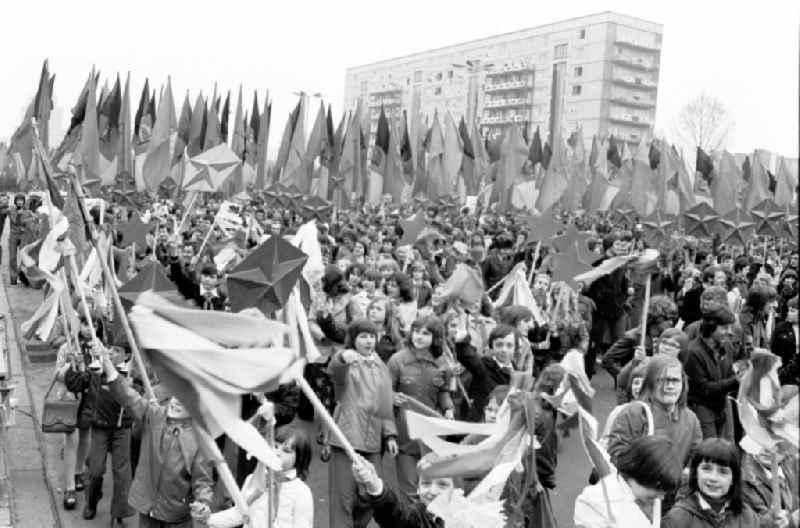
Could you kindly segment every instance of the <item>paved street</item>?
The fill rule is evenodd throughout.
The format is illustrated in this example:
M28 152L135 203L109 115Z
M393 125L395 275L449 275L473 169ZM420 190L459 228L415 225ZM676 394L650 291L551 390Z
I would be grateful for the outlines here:
M8 431L8 456L16 526L21 528L59 526L69 528L107 526L109 522L110 474L106 478L104 494L95 521L84 521L81 517L83 502L82 495L75 511L67 512L61 507L62 493L60 452L62 444L62 435L45 435L38 432L42 401L53 374L53 364L34 364L20 359L24 351L16 346L15 336L20 324L28 318L42 301L42 292L19 286L8 286L7 264L4 260L2 268L3 287L0 291L0 310L9 303L16 325L8 321L8 335L10 352L15 359L17 374L23 364L25 375L15 393L24 412L30 409L36 418L35 422L21 412L17 412L17 426ZM557 477L558 487L551 497L560 527L572 527L571 516L574 498L586 484L589 471L588 463L579 444L579 435L574 431L570 437L561 441ZM315 453L309 480L315 499L315 528L328 528L328 487L327 468ZM610 377L604 372L592 380L598 392L594 400L595 413L601 424L614 404L613 388ZM384 470L390 484L394 479L393 465L385 462ZM312 436L316 437L316 425L302 422L300 426L306 428ZM32 400L28 407L28 389Z

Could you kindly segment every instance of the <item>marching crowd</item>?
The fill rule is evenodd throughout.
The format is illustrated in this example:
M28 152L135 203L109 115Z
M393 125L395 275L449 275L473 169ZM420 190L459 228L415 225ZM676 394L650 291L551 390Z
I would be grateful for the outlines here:
M445 526L427 507L436 497L459 487L469 492L475 479L429 478L417 468L425 449L410 437L403 410L425 408L449 419L492 423L518 372L528 377L535 415L535 465L523 464L513 473L503 492L508 527L556 527L549 494L557 487L558 442L573 426L555 408L552 397L566 375L561 361L569 351L580 351L588 380L602 367L615 379L617 405L606 421L601 439L615 470L601 477L587 464L587 486L574 502L574 524L587 528L646 526L659 514L665 527L798 527L798 456L790 451L774 458L744 433L733 399L752 354L769 352L780 358L779 383L789 392L800 383L798 312L798 253L773 246L729 247L710 241L675 236L662 243L647 302L643 276L626 266L570 292L563 304L565 283L554 280L554 244L528 232L527 222L509 214L470 211L444 205L416 205L433 230L405 246L401 222L415 206L397 210L388 207L336 210L317 224L325 272L318 284L311 284L310 328L324 359L305 368L305 376L359 456L354 464L339 441L322 426L314 439L296 421L314 419L312 408L297 386L290 383L267 395L267 405L255 397L243 397L242 416L276 424L275 446L283 466L270 489L264 467L238 452L233 471L250 508L246 520L221 490L216 468L199 448L190 417L179 400L164 393L155 402L142 397L141 373L129 367L130 349L115 317L87 297L88 311L73 297L81 327L75 345L56 330L51 340L60 346L56 368L58 397L80 400L79 426L65 437L63 454L64 508L73 509L82 501L84 519L93 519L100 504L108 455L112 461L111 515L118 526L136 514L141 527L312 527L314 502L305 480L311 463L328 463L330 527L366 527L373 519L381 528ZM153 260L159 262L188 304L203 310L230 310L225 274L265 238L292 235L305 220L291 208L255 195L240 208L244 226L234 258L221 269L214 264L214 250L225 237L214 220L221 201L209 198L190 209L183 232L174 232L186 210L168 200L146 205L156 225L146 247L113 248L116 273L124 282ZM648 247L640 225L562 212L557 219L587 233L586 247L597 265L610 258ZM39 203L20 194L0 206L0 226L10 223L9 254L12 284L28 281L16 264L18 249L42 236L46 221L36 215ZM501 282L522 262L528 271L537 313L529 306L495 303ZM473 268L483 279L484 292L475 301L442 289L458 264ZM112 204L103 215L90 210L98 229L120 242L115 230L138 211ZM381 478L382 459L390 457L396 468L396 486ZM778 473L781 497L772 497L771 479ZM312 460L312 443L321 443L321 462ZM652 507L654 498L662 499L660 512ZM648 312L642 337L643 310Z

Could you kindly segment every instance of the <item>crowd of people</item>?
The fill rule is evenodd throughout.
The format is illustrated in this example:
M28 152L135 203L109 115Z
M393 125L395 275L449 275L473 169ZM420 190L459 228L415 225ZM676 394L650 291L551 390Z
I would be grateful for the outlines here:
M601 439L615 470L599 477L587 462L587 486L574 502L574 525L589 528L646 526L661 514L663 527L799 527L797 453L774 458L744 433L733 399L752 352L765 349L780 358L780 385L800 385L798 354L798 253L779 241L740 248L675 234L659 244L660 257L647 289L644 275L626 266L573 289L553 279L555 244L528 231L528 222L516 215L431 204L409 204L397 210L387 206L334 210L316 223L325 273L312 285L308 310L312 334L324 359L305 368L305 375L358 455L354 463L339 440L320 425L318 438L310 438L297 420L314 420L314 411L295 383L285 384L273 393L242 398L242 417L276 425L275 445L283 466L270 489L264 466L237 452L233 471L250 508L245 517L219 485L215 465L199 447L189 414L177 399L161 392L156 402L142 397L142 373L130 367L130 349L115 314L90 295L83 302L72 292L81 328L75 344L55 328L51 340L60 346L56 368L61 397L80 400L80 421L74 432L65 434L63 464L64 508L75 509L83 490L83 518L94 519L100 503L108 454L112 460L113 492L110 509L116 524L136 514L142 527L237 526L312 527L314 502L305 480L311 463L328 463L330 527L366 527L372 519L382 528L443 526L426 507L440 495L475 486L475 479L429 478L418 466L425 447L410 438L404 410L424 408L449 419L492 423L518 372L531 379L529 395L535 409L535 465L524 464L511 475L504 491L508 527L556 526L549 496L557 487L558 442L571 428L551 399L567 373L560 362L569 351L580 352L588 380L604 368L615 381L617 405L604 423ZM264 239L292 235L307 218L294 209L255 192L238 209L244 228L232 234L221 229L216 220L222 199L201 198L188 209L168 200L89 211L99 231L112 235L115 272L123 283L152 261L159 262L187 304L201 310L231 310L225 275ZM585 232L592 265L650 246L637 221L557 212L556 220ZM0 211L0 226L9 219L11 283L30 282L16 265L17 250L44 235L46 220L36 213L42 202L19 194ZM536 307L496 302L501 284L519 264L524 266ZM154 227L144 247L122 247L118 228L144 211ZM444 288L458 266L471 268L482 278L484 290L476 300ZM417 210L431 229L406 245L402 221ZM235 257L218 268L215 251L235 240ZM396 486L381 477L382 459L393 458L397 476ZM779 508L775 509L770 482L776 471L780 480ZM312 444L321 443L321 462L312 461ZM660 511L651 506L661 498Z

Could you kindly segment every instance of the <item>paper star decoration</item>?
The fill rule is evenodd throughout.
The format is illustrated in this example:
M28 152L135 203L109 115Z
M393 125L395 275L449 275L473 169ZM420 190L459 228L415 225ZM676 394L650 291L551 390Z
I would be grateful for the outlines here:
M227 282L231 305L235 312L246 308L255 307L269 316L284 306L300 276L303 268L308 258L306 254L279 236L272 236L248 256L228 275Z
M146 235L153 231L154 227L144 223L135 211L128 222L120 226L118 230L122 237L121 242L121 247L126 247L135 242L137 249L142 250L148 246Z

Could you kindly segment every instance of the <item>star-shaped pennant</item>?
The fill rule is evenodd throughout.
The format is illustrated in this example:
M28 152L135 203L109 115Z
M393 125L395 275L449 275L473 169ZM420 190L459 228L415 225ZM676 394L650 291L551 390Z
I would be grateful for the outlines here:
M271 315L284 306L300 276L303 268L308 258L306 254L279 236L272 236L249 255L228 274L227 283L232 309L237 312L246 308L255 307L267 315Z
M575 244L576 244L579 249L582 247L587 249L587 242L590 237L589 234L580 232L574 224L570 223L562 234L554 236L552 239L553 246L561 252L565 252Z
M430 201L427 196L423 194L419 194L414 197L414 201L417 207L420 208L424 208Z
M789 205L787 208L780 224L779 234L782 236L787 237L796 244L798 236L798 222L800 217L798 216L797 209Z
M647 242L654 246L658 246L663 242L669 240L676 223L676 217L673 215L664 214L657 210L650 215L641 220L642 228Z
M562 281L575 290L578 291L578 284L573 278L591 269L591 265L584 263L579 256L578 245L577 240L564 252L553 255L554 261L552 282Z
M634 224L637 213L635 209L629 206L625 206L616 209L611 213L612 218L615 222L620 224L624 227L631 228Z
M719 214L706 202L701 202L684 213L684 217L685 223L684 227L686 235L711 238L716 230L716 224L719 218Z
M780 223L783 219L784 213L771 199L767 199L752 207L750 212L752 217L755 222L755 234L758 236L778 236L780 229Z
M136 302L139 296L146 291L152 292L157 294L172 302L181 303L182 297L178 292L174 283L167 277L161 264L152 260L146 264L137 274L137 275L119 288L119 295L126 309L130 309Z
M403 234L397 246L411 245L415 243L421 238L427 234L431 234L432 229L428 225L425 216L422 212L418 212L412 217L398 221L403 230Z
M526 242L532 242L545 241L556 235L559 231L564 229L564 225L555 220L551 211L547 211L537 216L529 217L527 222L528 232L528 236Z
M144 223L135 211L127 223L119 226L118 230L121 235L121 247L126 247L135 242L137 248L141 250L148 246L146 235L154 230L154 226Z
M721 243L745 247L747 242L754 234L756 223L745 213L740 209L734 209L719 219L719 224L722 228L720 235L721 237Z
M222 143L188 160L185 170L183 189L187 191L214 192L218 191L224 182L234 171L241 161L226 144Z
M303 216L307 218L314 218L321 221L328 217L332 211L332 207L331 203L315 195L310 198L308 198L302 206Z

